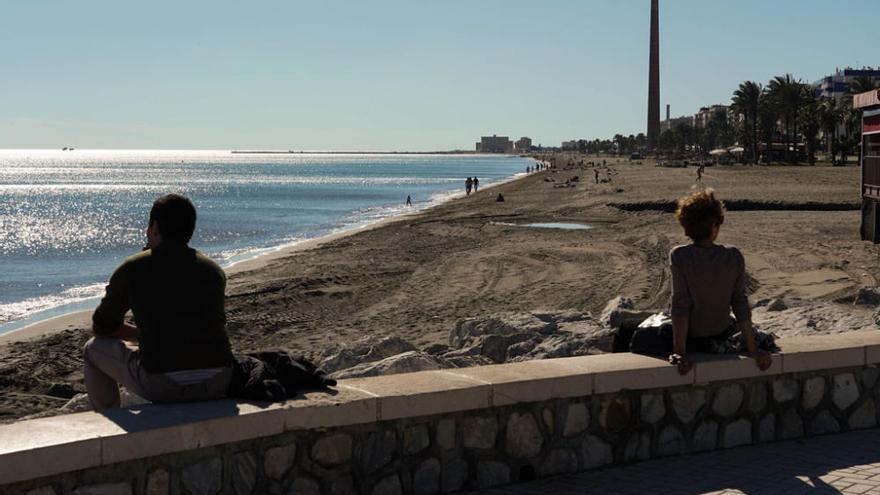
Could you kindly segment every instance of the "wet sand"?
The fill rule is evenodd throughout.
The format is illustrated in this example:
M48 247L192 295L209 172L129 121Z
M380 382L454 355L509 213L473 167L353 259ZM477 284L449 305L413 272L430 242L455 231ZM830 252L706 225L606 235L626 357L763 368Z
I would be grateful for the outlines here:
M598 313L608 300L620 294L633 298L640 309L664 309L669 299L667 256L672 246L688 242L668 211L673 201L694 187L695 168L675 169L608 159L611 182L594 184L594 168L578 163L596 158L559 158L557 169L537 173L425 211L265 257L230 270L227 292L228 331L236 352L280 345L313 356L330 346L365 336L399 336L421 348L446 341L456 320L505 311L574 310ZM855 329L871 319L869 310L848 305L860 287L875 286L880 275L877 246L859 240L858 175L857 167L735 167L708 167L703 182L732 204L718 241L739 246L746 256L752 302L781 296L801 313L768 314L756 310L756 321L765 318L769 327L798 333L827 333ZM80 350L88 335L88 312L52 320L0 341L0 392L0 421L60 406L73 393L83 390ZM532 229L516 225L534 222L570 222L591 224L591 230ZM819 317L837 311L853 318ZM494 201L500 192L506 201Z

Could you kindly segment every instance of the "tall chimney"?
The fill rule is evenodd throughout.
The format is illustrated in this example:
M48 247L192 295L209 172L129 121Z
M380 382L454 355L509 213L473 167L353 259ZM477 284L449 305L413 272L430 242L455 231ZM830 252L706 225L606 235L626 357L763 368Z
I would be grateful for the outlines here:
M658 0L651 0L650 35L649 85L648 94L647 131L648 148L653 150L656 146L660 127L660 85L659 42L659 13Z
M666 107L666 121L669 121L670 117L670 104L667 104Z

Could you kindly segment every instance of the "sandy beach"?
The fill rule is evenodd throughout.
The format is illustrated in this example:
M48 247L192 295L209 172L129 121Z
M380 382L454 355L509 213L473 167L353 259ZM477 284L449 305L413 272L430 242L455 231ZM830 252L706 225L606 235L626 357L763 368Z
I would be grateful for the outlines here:
M594 169L585 163L596 157L558 156L557 167L416 213L276 252L230 269L227 291L228 332L236 352L280 345L316 357L328 348L366 336L398 336L420 349L447 342L457 320L505 312L573 310L598 314L609 299L619 295L630 297L639 309L665 309L669 296L667 255L672 246L688 242L669 211L673 201L695 187L695 168L660 168L650 161L638 163L607 158L609 182L594 184ZM860 287L876 287L880 271L877 246L859 240L859 171L857 167L763 167L735 166L707 168L702 185L712 187L730 206L719 241L739 246L745 254L756 323L778 334L832 333L872 327L872 307L851 305ZM0 338L0 422L62 406L72 394L83 391L80 350L88 335L89 313L77 313L50 320ZM567 222L589 224L590 230L536 229L520 225L535 222ZM787 310L766 311L767 300L784 299ZM506 201L495 201L500 192Z

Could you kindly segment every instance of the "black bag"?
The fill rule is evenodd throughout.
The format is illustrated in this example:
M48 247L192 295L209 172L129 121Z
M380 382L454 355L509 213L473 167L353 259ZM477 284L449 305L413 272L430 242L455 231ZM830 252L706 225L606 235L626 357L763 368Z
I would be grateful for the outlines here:
M650 317L642 322L633 334L630 344L630 352L641 354L663 356L665 357L673 353L673 331L671 319L663 313L659 313Z

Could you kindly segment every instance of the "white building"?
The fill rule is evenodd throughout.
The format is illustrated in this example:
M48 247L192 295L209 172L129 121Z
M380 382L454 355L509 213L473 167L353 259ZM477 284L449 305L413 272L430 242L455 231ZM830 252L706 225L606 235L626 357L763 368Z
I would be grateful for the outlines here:
M869 77L873 80L875 84L880 84L880 68L865 67L861 69L846 68L842 70L838 70L833 74L824 77L813 83L816 96L821 97L831 97L840 100L849 94L849 84L857 77Z
M480 142L476 143L476 151L480 152L495 153L510 153L513 149L513 142L506 136L501 136L494 135L490 136L482 136Z
M532 140L528 137L522 137L514 143L514 147L516 151L530 151L532 146Z
M712 105L705 107L701 107L697 114L694 115L693 120L693 124L695 128L704 128L712 121L716 114L722 114L726 117L728 114L729 106L718 104L716 105Z

